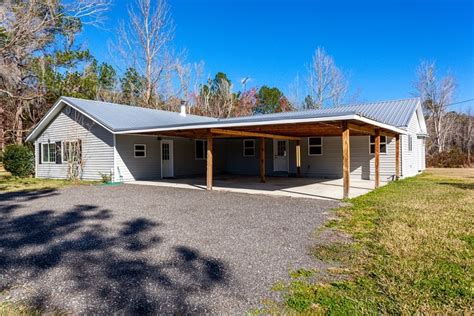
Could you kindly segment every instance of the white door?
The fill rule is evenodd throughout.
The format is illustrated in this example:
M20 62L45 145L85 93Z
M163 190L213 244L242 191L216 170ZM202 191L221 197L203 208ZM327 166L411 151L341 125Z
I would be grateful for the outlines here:
M423 138L419 138L417 139L418 143L418 171L421 171L425 169L424 165L425 163L425 151L424 140Z
M274 140L273 149L274 147L274 164L273 162L274 167L273 168L274 172L280 172L278 171L288 172L289 170L289 160L288 156L289 152L289 144L288 140Z
M169 178L174 177L173 158L173 141L171 140L162 140L161 143L161 172L162 178Z

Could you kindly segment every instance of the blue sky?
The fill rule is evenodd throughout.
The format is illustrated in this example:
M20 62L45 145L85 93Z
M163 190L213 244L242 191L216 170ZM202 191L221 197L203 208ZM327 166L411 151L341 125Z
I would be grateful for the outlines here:
M474 98L474 1L449 0L417 1L309 1L297 0L293 1L205 0L168 0L176 27L174 45L178 50L186 49L189 62L205 61L206 73L213 75L219 71L226 72L237 88L241 88L239 82L242 77L250 76L253 80L248 86L274 85L286 92L298 73L302 79L314 50L319 46L324 47L340 67L350 73L350 90L360 92L359 101L405 98L412 95L416 67L422 59L436 60L441 75L449 72L457 78L458 88L455 100L460 101ZM106 42L114 39L115 28L121 19L125 19L127 0L116 0L106 23L107 31L86 28L81 38L101 62L110 60ZM474 107L474 102L454 106L457 110Z

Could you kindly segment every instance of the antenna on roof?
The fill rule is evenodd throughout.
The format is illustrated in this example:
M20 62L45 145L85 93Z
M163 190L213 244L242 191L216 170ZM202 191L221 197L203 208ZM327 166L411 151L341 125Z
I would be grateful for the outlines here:
M252 79L248 76L242 79L241 80L241 84L243 85L244 89L245 92L246 90L246 86L247 82L248 82Z

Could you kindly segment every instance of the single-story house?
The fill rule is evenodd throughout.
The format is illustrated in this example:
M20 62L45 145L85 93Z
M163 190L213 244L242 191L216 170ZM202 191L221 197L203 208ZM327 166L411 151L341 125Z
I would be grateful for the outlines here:
M81 179L98 180L104 174L110 174L115 181L151 180L165 178L182 178L206 174L208 189L212 189L213 174L258 175L263 183L267 177L272 175L344 179L344 197L348 196L350 178L373 179L377 188L380 181L412 176L425 169L425 139L427 132L420 99L416 98L351 105L321 109L221 119L191 115L183 105L180 113L67 97L61 97L27 137L27 141L34 142L36 157L36 178L67 178L71 172L78 172ZM71 164L75 157L81 162L79 166Z

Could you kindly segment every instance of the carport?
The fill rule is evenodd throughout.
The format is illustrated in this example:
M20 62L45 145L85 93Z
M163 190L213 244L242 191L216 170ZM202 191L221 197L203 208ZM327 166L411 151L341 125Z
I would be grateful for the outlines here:
M281 113L273 115L257 116L239 118L223 119L212 122L183 125L133 132L137 134L155 135L159 137L174 137L207 140L206 173L206 178L191 178L175 180L168 180L149 182L158 185L204 188L204 180L206 190L229 190L250 193L257 192L270 194L308 196L318 197L319 192L326 192L329 187L335 191L330 194L323 194L322 198L349 198L365 193L381 185L380 168L380 148L381 136L393 137L396 143L395 168L394 178L398 179L400 175L400 134L405 134L405 130L373 120L356 112L341 112L340 108L338 112L320 111L316 117L314 113L298 112ZM332 180L305 179L301 178L301 137L327 136L340 137L342 141L342 179ZM214 163L219 158L216 154L214 140L231 138L241 139L248 138L259 139L259 178L250 177L236 178L232 181L215 178L214 169ZM265 139L292 141L296 143L295 150L296 178L275 179L266 177L265 165L266 153ZM375 175L373 181L352 179L350 174L351 136L362 136L371 135L375 140ZM342 190L342 194L338 194L338 188Z

